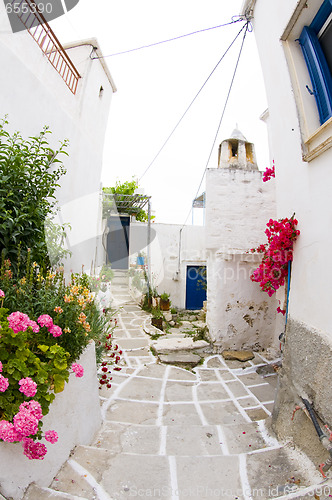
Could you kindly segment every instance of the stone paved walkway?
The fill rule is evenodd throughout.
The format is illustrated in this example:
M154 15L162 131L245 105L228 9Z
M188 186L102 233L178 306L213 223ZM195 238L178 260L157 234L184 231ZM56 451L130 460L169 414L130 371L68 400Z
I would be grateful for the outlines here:
M103 425L93 445L78 447L48 488L30 487L25 500L52 498L102 500L140 498L160 498L168 500L203 499L247 500L281 498L328 498L328 494L314 497L314 486L322 480L311 463L292 449L290 445L282 446L268 430L277 380L276 373L265 377L256 374L256 367L268 363L264 357L257 354L254 360L245 363L224 361L220 355L207 355L204 363L191 371L173 366L160 364L150 350L151 339L143 331L150 321L150 316L132 302L125 287L114 287L114 305L119 308L118 325L115 334L118 343L124 351L125 367L119 372L113 372L112 388L100 390ZM331 483L323 483L325 487L332 493Z

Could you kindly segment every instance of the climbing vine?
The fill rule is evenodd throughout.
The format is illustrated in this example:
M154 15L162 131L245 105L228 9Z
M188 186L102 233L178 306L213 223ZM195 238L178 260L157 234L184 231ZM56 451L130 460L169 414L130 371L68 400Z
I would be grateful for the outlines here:
M261 289L271 296L282 286L285 284L285 280L288 272L288 262L293 261L293 245L301 232L296 228L298 222L294 215L290 218L285 218L277 220L269 219L265 233L268 239L268 243L262 244L256 248L252 248L250 252L254 252L263 253L263 257L259 266L250 277L253 282L259 283Z

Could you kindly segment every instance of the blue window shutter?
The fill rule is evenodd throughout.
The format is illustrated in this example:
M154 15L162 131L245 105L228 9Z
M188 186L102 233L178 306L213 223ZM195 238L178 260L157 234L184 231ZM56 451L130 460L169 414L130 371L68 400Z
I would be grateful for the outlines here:
M312 28L316 34L320 31L332 11L332 0L325 0L321 6L314 19L310 25L310 28Z
M305 26L302 32L299 40L309 72L316 101L319 113L320 123L322 124L332 116L332 77L324 55L315 32L311 27Z

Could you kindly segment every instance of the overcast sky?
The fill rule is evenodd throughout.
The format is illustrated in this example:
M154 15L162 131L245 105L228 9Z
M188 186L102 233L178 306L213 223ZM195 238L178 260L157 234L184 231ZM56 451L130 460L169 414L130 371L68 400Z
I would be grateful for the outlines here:
M243 23L236 24L203 32L174 41L126 54L105 58L118 90L113 96L105 145L104 165L102 181L105 186L114 185L117 180L124 181L143 174L225 51L241 28ZM98 39L104 56L230 22L241 10L242 0L124 0L120 2L112 0L80 0L79 4L69 13L51 24L62 43L93 37ZM208 161L231 82L242 39L241 34L202 91L157 159L139 183L145 194L152 195L152 208L156 216L156 222L184 224ZM248 33L228 104L209 163L209 168L217 168L217 152L220 142L229 137L236 124L250 142L254 142L260 170L269 165L266 125L258 118L267 106L262 76L253 33ZM206 188L204 181L200 193ZM191 214L188 223L192 221Z

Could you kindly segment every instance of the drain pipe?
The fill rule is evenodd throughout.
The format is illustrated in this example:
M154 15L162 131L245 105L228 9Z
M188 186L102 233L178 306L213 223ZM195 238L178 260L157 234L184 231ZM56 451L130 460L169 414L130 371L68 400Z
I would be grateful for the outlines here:
M330 456L325 463L320 464L319 469L324 478L326 477L326 472L331 468L332 464L332 441L331 443L332 435L331 431L329 438L326 433L322 430L319 424L316 416L311 404L310 404L308 400L301 397L307 411L306 413L309 414L311 420L314 426L320 440L325 449L329 452Z
M285 341L285 337L287 325L288 318L289 300L290 289L291 275L291 261L288 261L288 270L287 289L286 307L285 320L285 325L284 330L279 336L280 346L280 350L282 354L283 350L283 349Z

